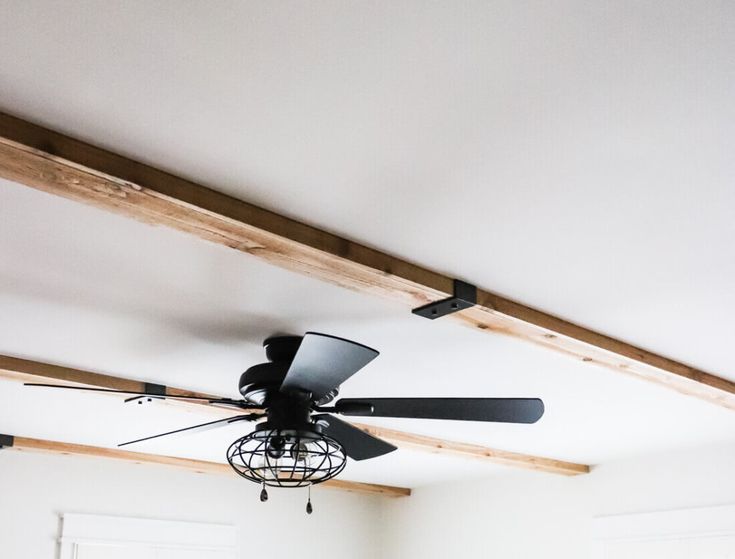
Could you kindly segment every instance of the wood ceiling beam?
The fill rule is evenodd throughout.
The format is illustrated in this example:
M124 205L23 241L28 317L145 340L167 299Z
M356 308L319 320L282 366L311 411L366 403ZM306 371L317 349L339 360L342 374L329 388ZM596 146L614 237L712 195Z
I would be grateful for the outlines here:
M488 461L501 465L570 476L590 473L590 466L558 460L534 456L485 447L480 445L457 442L421 435L404 432L382 427L356 423L352 424L375 436L392 443L401 448L450 456Z
M412 308L449 296L454 288L452 278L266 210L146 165L0 112L0 176L18 183L153 224L171 227L210 241L242 251L284 268L309 275L340 286L392 300ZM648 380L690 396L735 410L735 382L728 380L583 327L479 288L477 305L446 318L485 332L505 334L565 353L582 361Z
M469 457L507 466L512 466L563 475L578 475L590 472L590 466L536 456L444 440L353 422L352 424L374 435L385 439L401 448L465 458ZM71 384L92 387L122 390L143 391L146 383L123 378L8 356L0 355L0 378L24 382ZM191 391L166 386L166 394L171 396L186 395L216 399L220 396ZM240 415L241 410L218 407L208 405L207 409L230 415ZM201 406L198 402L169 400L177 406Z
M228 464L215 462L113 449L69 443L22 437L14 437L13 446L5 448L3 452L8 450L40 452L61 455L75 455L96 457L131 462L138 464L152 464L178 468L200 473L224 475L237 475ZM364 494L377 495L387 497L401 497L410 496L412 490L405 488L333 479L322 483L320 487Z
M103 374L4 355L0 355L0 378L24 382L39 383L48 382L83 386L137 392L146 392L146 382ZM220 396L166 386L166 396L188 396L213 399L220 399ZM195 401L186 403L198 404Z

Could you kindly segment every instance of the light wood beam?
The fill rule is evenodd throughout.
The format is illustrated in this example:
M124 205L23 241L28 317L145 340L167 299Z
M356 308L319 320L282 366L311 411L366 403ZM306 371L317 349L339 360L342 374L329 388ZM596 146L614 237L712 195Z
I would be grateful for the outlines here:
M564 475L576 475L589 472L589 466L561 461L547 458L432 438L375 426L353 423L352 424L366 431L391 442L400 448L409 448L415 450L466 458L470 457L504 465ZM66 367L0 355L0 378L17 381L47 383L62 382L91 387L131 390L143 390L143 382ZM221 397L166 386L166 393L170 395L192 395L216 399ZM220 407L208 406L208 410L216 410L224 414L233 415L242 414L241 410ZM201 405L196 402L186 401L169 401L179 406Z
M135 452L69 443L22 437L15 437L13 446L2 450L31 451L64 455L77 455L119 460L141 464L153 464L184 469L199 473L226 475L237 475L228 464L176 457ZM405 488L333 479L322 483L320 487L345 491L389 497L403 497L411 495L411 489Z
M383 427L356 423L351 423L372 435L392 443L401 448L409 449L462 458L469 458L487 461L502 465L570 476L590 473L590 466L586 465L495 449L479 445L450 441L442 439L399 431Z
M145 382L104 374L30 360L0 354L0 377L23 382L40 383L49 381L67 384L126 391L145 392ZM190 396L204 398L217 399L222 397L209 394L166 386L166 396ZM189 402L195 404L198 402Z
M340 286L392 300L411 308L448 296L452 291L452 278L247 203L162 171L8 115L0 114L0 176L31 187L151 223L181 230L201 238L245 252L287 269L309 275ZM582 361L648 380L690 396L735 410L735 382L695 368L480 289L477 306L446 318L482 331L503 333L562 352Z

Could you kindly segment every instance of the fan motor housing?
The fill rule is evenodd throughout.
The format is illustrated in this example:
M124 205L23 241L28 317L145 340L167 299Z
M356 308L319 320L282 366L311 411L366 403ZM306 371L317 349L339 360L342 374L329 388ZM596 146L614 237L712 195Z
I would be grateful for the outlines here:
M268 394L278 390L285 377L303 338L296 336L277 336L266 339L263 344L268 362L252 366L241 375L239 383L239 390L245 400L258 405L263 405L267 399Z
M244 399L251 403L258 405L264 405L273 395L279 391L294 358L301 344L303 337L299 336L274 336L265 340L263 344L268 362L252 366L241 375L239 383L239 390ZM339 390L335 388L315 403L319 405L324 405L336 397Z
M303 336L290 336L273 336L266 339L263 343L268 361L273 362L279 362L284 361L289 363L292 362L303 340Z
M267 408L266 412L267 416L267 420L256 425L255 429L260 430L275 429L280 430L289 429L321 432L320 429L310 420L311 408L311 403L308 399L288 394L284 394L279 391L268 393L265 403Z

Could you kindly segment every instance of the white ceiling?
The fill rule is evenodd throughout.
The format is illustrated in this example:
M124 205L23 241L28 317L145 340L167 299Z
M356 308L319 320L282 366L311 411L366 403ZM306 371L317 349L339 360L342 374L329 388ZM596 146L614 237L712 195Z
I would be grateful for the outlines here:
M735 122L735 6L724 2L573 3L470 2L286 3L208 2L0 2L0 108L176 172L242 198L321 226L734 380L735 238L735 159L730 156ZM275 332L325 331L378 347L382 357L344 386L344 395L540 395L547 403L547 416L533 427L421 421L382 421L385 425L514 450L595 463L631 454L735 439L734 413L524 344L414 317L402 309L270 267L249 257L171 231L149 227L7 183L0 183L0 352L183 386L233 394L240 371L263 358L259 340ZM32 394L39 413L31 415L29 389L1 384L0 430L107 445L199 419L182 411L129 409L108 398ZM482 465L403 452L351 467L345 477L410 485L496 471ZM145 450L217 457L231 433L153 444Z
M379 349L382 356L343 386L342 396L540 396L548 408L543 420L534 426L399 420L372 420L396 428L518 451L594 464L632 454L731 440L735 431L735 413L509 338L458 328L455 324L418 318L402 308L267 265L250 256L195 239L181 233L140 223L2 181L0 236L0 311L5 318L0 325L0 352L178 386L235 396L239 374L250 365L264 361L261 340L274 333L313 330L342 335ZM51 392L3 382L0 404L0 430L32 436L111 446L123 441L209 420L206 415L158 406L150 409L120 404L119 398ZM354 479L411 485L496 471L489 466L399 452L379 460L352 465L346 475ZM218 460L239 429L234 427L219 432L138 445L138 449Z

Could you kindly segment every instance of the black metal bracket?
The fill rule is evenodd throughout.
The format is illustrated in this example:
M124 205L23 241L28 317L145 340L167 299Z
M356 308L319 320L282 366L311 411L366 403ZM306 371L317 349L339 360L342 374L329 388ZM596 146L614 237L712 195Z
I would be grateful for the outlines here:
M144 383L144 392L148 395L152 395L166 397L166 391L167 387L165 385L161 385L152 383Z
M477 289L474 285L455 279L453 283L453 296L449 297L445 299L427 304L412 310L414 314L433 320L452 313L472 307L476 304L477 296Z
M134 402L134 401L141 405L145 402L152 402L153 399L160 400L165 399L167 386L153 383L144 383L144 391L145 395L137 396L125 399L125 403Z
M14 437L10 435L0 434L0 449L12 447L14 444Z

